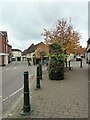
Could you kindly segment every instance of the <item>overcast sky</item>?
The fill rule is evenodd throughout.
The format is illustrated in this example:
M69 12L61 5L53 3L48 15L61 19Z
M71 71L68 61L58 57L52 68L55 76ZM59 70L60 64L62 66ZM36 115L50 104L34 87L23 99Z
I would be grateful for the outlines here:
M71 23L75 29L76 30L80 33L82 37L80 41L80 44L84 47L86 47L87 43L86 44L88 37L88 2L6 2L2 2L0 5L0 31L4 31L3 30L8 32L8 36L9 44L11 44L13 48L17 48L23 50L27 48L33 43L35 44L40 42L43 41L44 41L44 37L40 34L45 30L42 29L46 28L48 30L52 29L55 25L57 21L57 20L61 20L63 18L67 20L68 22L71 17Z

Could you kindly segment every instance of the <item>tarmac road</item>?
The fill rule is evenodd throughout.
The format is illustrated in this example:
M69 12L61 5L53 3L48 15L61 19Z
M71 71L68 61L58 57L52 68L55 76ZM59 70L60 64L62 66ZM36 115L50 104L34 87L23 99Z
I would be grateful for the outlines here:
M19 97L23 92L23 88L24 74L23 76L24 71L28 71L29 72L29 76L33 74L34 74L35 70L34 71L35 66L31 65L33 66L28 66L27 63L23 62L14 62L4 67L2 67L2 116L6 115L5 114L12 105L17 101Z

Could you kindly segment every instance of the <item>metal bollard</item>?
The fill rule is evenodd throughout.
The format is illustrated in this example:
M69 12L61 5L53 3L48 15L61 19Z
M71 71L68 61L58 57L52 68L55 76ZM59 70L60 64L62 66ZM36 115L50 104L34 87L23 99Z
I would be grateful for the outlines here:
M37 78L36 83L36 88L40 88L40 68L41 67L37 66L37 76L36 80Z
M43 65L39 64L39 69L40 75L40 79L42 79L42 66Z
M28 76L28 71L27 71L25 72L24 73L24 101L23 112L20 114L25 115L29 115L31 112L31 108L29 98L29 84L28 79L29 81Z
M65 61L66 65L66 70L67 68L67 61Z
M80 68L82 68L82 59L80 62Z
M71 70L70 64L70 60L69 63L69 70Z

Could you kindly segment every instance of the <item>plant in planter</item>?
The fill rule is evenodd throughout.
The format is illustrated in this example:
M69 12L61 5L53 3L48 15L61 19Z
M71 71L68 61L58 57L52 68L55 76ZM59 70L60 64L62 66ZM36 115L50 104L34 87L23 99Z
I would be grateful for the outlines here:
M61 47L58 43L54 42L56 43L51 44L49 47L49 51L50 55L48 56L50 56L49 69L49 78L53 80L60 80L64 79L64 65L65 55Z

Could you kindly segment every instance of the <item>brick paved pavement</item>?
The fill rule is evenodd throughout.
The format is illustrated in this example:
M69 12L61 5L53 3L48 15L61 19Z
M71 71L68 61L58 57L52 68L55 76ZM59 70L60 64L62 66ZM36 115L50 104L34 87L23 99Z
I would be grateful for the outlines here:
M41 89L37 90L35 90L35 81L33 81L33 82L30 89L31 93L31 107L35 109L34 110L30 116L21 116L20 113L23 106L23 99L18 106L12 112L9 117L14 118L19 117L17 118L23 117L21 118L25 117L36 118L87 118L88 116L88 66L84 63L82 68L79 67L79 62L72 62L73 69L71 71L67 70L66 69L65 75L65 79L60 81L53 80L49 80L48 78L48 74L47 70L43 71L43 80L41 80Z

